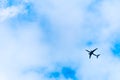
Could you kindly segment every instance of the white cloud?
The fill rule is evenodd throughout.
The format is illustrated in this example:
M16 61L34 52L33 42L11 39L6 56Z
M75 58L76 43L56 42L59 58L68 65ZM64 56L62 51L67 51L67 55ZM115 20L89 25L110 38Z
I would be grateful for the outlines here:
M60 63L64 65L69 65L73 67L78 67L77 75L80 80L96 80L95 76L96 78L97 76L97 80L107 80L105 79L114 80L119 80L119 65L120 67L119 59L117 59L111 55L112 53L110 50L111 43L112 39L110 38L114 36L114 35L118 35L119 31L119 18L120 20L119 13L119 1L103 1L98 4L95 9L97 13L88 11L87 7L93 3L91 0L83 0L77 1L79 0L71 1L73 0L67 1L62 0L60 1L53 0L49 1L45 0L46 1L39 0L41 1L26 0L26 2L31 2L34 6L38 15L38 18L41 18L42 15L45 15L51 24L50 28L54 31L58 38L56 44L55 42L56 47L51 44L47 44L43 39L45 35L39 24L39 19L36 19L36 22L29 22L25 24L20 24L13 27L16 27L16 29L11 28L10 22L9 25L7 21L7 20L13 18L22 13L27 12L24 8L24 4L21 5L8 7L0 9L0 19L2 24L0 26L0 37L1 35L0 44L0 49L1 47L0 54L1 52L0 61L1 65L0 70L2 75L0 76L0 80L41 80L47 80L46 76L44 74L49 73L49 69L54 68L55 64ZM100 53L101 55L98 60L93 56L91 60L88 59L87 51L86 53L83 49L94 49L92 48L96 47L100 48L96 52L96 54ZM26 69L35 68L37 67L41 68L42 67L48 68L43 73L39 72L38 73L33 70L34 71L28 71L27 73L23 73ZM92 46L88 46L85 44L89 41L91 41L95 42ZM63 80L65 78L63 78L59 80Z
M6 8L0 9L0 21L4 21L4 20L17 16L20 12L21 14L22 9L23 10L21 6L15 7L17 6L10 6L12 7L8 7Z
M6 6L8 2L7 0L0 0L0 9L6 7Z

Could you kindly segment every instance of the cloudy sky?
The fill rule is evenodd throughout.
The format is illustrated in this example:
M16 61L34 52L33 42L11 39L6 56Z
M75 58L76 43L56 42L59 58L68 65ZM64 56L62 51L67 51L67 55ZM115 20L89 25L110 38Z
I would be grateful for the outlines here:
M0 80L120 80L120 39L119 34L120 36L120 29L119 31L120 25L120 0L0 0ZM88 54L85 49L91 50L95 48L99 49L94 53L101 54L98 59L94 56L90 59L88 58Z

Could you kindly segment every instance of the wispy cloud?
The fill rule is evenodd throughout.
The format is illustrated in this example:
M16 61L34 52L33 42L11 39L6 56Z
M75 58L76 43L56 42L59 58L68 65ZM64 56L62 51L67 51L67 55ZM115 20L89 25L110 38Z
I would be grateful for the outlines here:
M0 9L0 19L1 17L0 21L3 21L11 18L16 16L22 12L25 13L25 10L21 7L23 6L13 6L9 7Z
M65 0L67 1L62 0L58 1L54 0L49 1L47 0L36 1L32 0L12 1L12 3L5 0L6 2L0 4L4 5L0 8L0 37L1 35L0 44L0 54L1 52L0 61L1 65L0 70L0 80L57 80L88 80L119 80L119 65L120 67L119 59L120 55L119 48L119 19L120 19L119 14L119 1L115 0L108 1L84 0ZM93 49L98 46L98 51L96 51L96 54L101 54L98 60L93 56L91 60L88 59L88 55L85 49ZM117 57L113 56L117 54Z

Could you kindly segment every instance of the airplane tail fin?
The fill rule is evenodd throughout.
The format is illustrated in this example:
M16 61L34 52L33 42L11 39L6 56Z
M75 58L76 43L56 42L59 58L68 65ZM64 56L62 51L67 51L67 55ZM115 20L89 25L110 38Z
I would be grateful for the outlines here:
M95 56L97 57L97 58L101 55L99 54Z

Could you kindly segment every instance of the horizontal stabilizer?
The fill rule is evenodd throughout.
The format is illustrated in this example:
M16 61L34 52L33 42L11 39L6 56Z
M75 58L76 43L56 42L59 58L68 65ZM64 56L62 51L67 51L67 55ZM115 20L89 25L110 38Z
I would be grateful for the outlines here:
M97 58L101 55L99 54L95 56L97 57Z

